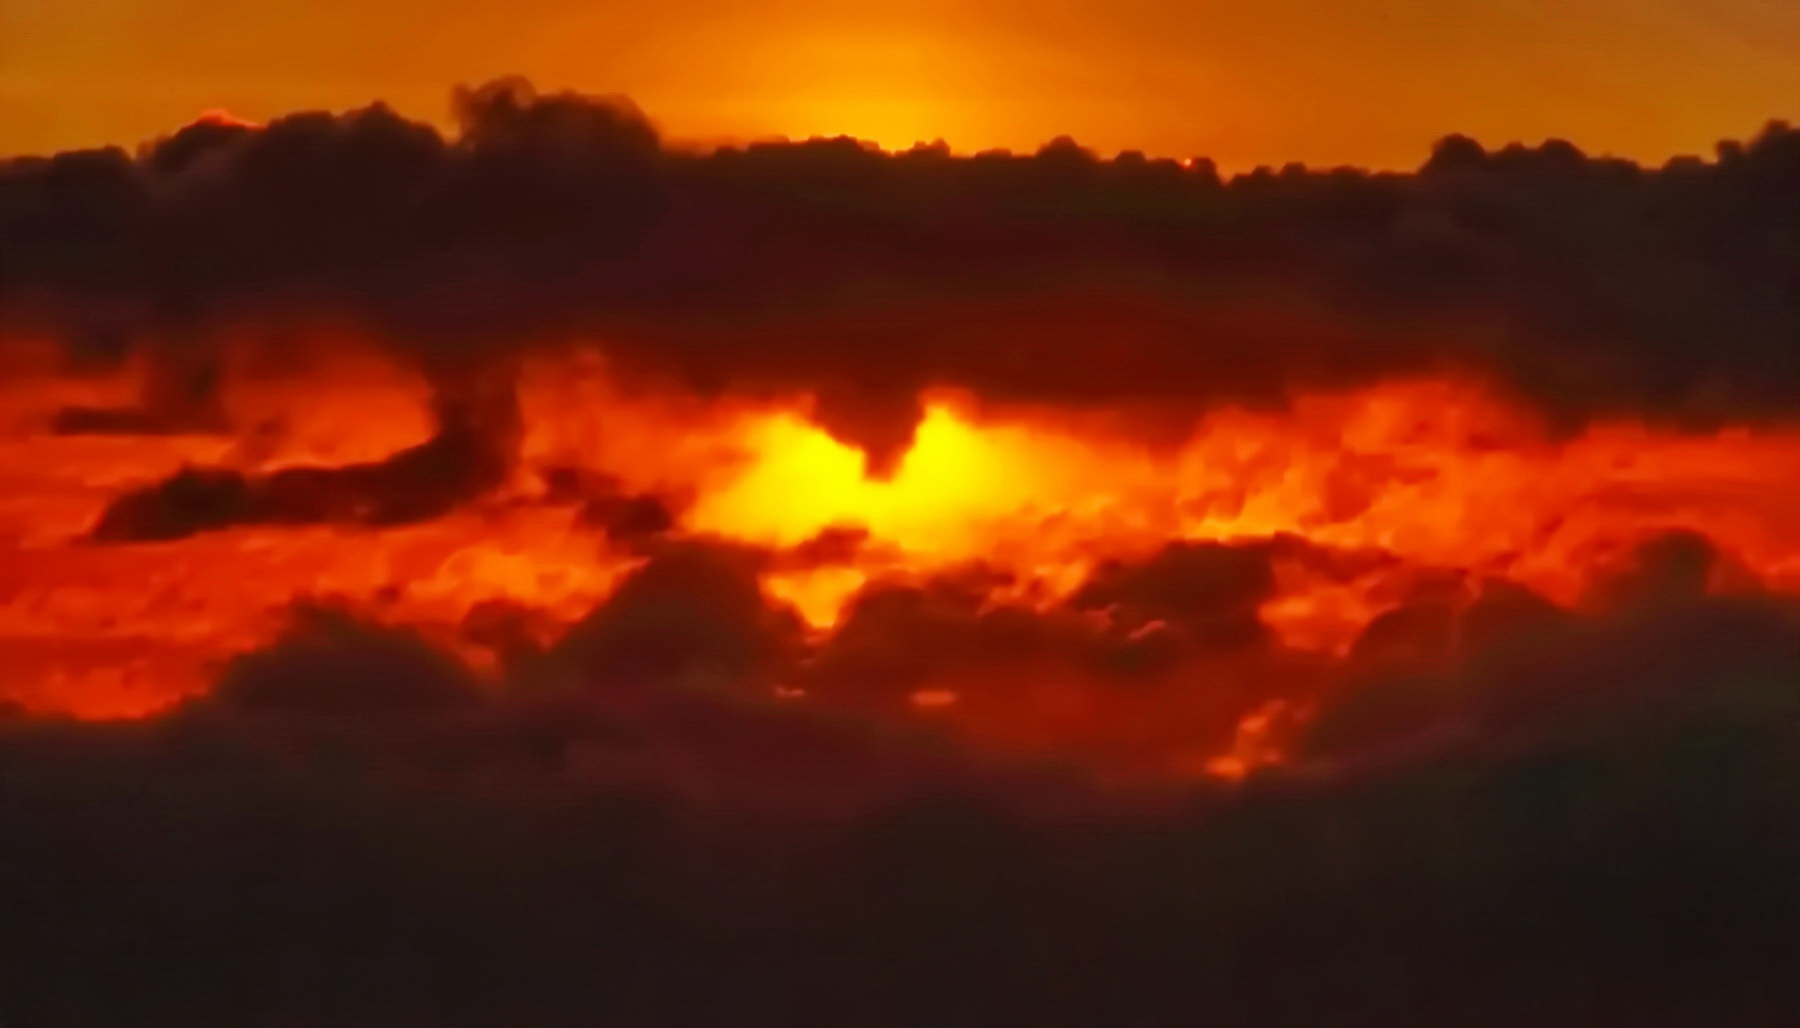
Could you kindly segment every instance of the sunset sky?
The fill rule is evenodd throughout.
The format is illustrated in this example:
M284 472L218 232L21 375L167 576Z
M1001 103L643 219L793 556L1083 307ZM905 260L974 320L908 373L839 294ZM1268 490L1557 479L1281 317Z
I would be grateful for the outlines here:
M1217 0L914 0L878 5L811 0L671 0L639 5L546 0L385 0L368 4L329 0L3 0L0 4L0 153L36 152L101 143L137 143L218 107L255 119L306 108L342 109L380 98L409 115L445 121L451 85L521 72L542 88L630 94L672 138L706 140L849 133L893 147L942 136L956 149L1029 148L1064 132L1104 152L1133 147L1168 156L1212 155L1228 168L1293 160L1412 168L1439 135L1461 130L1490 143L1564 136L1589 150L1658 161L1677 153L1707 153L1718 138L1751 136L1767 119L1800 117L1800 5L1787 0L1275 0L1242 3Z

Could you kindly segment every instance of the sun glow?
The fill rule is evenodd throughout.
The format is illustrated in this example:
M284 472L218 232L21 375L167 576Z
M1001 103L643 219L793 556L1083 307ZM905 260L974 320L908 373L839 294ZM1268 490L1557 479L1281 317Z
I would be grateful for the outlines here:
M486 668L495 662L485 623L521 618L541 644L599 604L646 556L604 522L622 496L661 496L678 535L762 551L758 585L770 602L792 606L816 646L831 640L870 591L953 576L989 606L1073 617L1064 604L1110 564L1145 560L1176 541L1269 545L1272 581L1254 615L1291 653L1341 657L1374 619L1420 589L1504 577L1563 605L1581 604L1598 577L1653 534L1681 527L1706 533L1742 574L1770 589L1800 592L1800 499L1787 476L1800 464L1800 430L1771 428L1684 435L1631 422L1597 424L1573 438L1551 437L1533 417L1466 382L1411 379L1348 392L1301 394L1286 411L1219 408L1199 416L1186 443L1152 445L1073 411L988 409L971 393L928 391L913 441L888 478L870 476L865 455L813 423L811 397L709 397L618 389L596 352L574 351L528 361L516 387L524 437L504 484L438 517L410 524L242 524L174 539L95 545L85 535L120 493L164 481L184 466L233 468L247 474L369 460L417 444L431 431L423 382L367 347L319 343L314 366L273 374L253 360L234 361L222 402L230 432L91 435L54 430L57 410L134 396L134 369L111 381L13 369L1 438L0 640L13 660L5 697L28 707L96 717L146 714L207 686L227 658L273 639L296 602L326 600L424 633ZM1179 729L1238 671L1206 669L1186 693L1099 693L1066 666L1005 671L1032 679L1030 690L1000 704L979 661L965 676L917 684L901 705L1003 745L1062 747L1088 737L1132 754L1167 745L1177 771L1235 778L1274 760L1303 703L1244 705L1236 732L1197 750ZM1120 646L1154 649L1171 629L1160 617L1121 627ZM778 680L784 701L815 703L817 690ZM1116 614L1103 606L1079 616L1104 622Z

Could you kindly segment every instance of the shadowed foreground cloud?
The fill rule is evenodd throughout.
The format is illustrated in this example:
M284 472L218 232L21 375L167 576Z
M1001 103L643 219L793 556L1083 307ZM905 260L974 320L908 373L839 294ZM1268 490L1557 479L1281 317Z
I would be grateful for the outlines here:
M12 1016L27 1024L705 1024L1181 1024L1201 1017L1233 1024L1783 1024L1799 1009L1787 973L1800 920L1796 889L1800 610L1769 598L1657 594L1589 618L1543 609L1556 624L1410 676L1367 662L1368 682L1320 719L1309 745L1318 756L1244 784L1163 797L1098 794L1069 777L975 763L922 736L884 732L646 672L640 657L681 632L694 659L744 660L746 638L779 638L779 625L753 626L726 569L687 553L647 571L539 663L496 693L418 640L322 611L305 615L285 641L239 661L212 695L153 721L105 725L14 719L0 727L0 769L5 779L0 991ZM687 628L675 628L667 598L686 593Z

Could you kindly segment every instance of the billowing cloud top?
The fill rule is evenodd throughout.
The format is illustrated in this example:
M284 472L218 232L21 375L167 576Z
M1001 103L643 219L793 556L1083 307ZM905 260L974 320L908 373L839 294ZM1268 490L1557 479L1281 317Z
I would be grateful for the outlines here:
M1722 143L1714 161L1680 160L1659 169L1585 154L1564 141L1490 151L1463 136L1443 139L1413 175L1284 167L1221 180L1209 163L1150 159L1128 152L1106 161L1062 138L1031 154L952 155L940 147L885 154L849 139L759 144L699 154L669 148L628 100L535 92L515 79L457 91L454 139L378 105L345 114L299 113L256 127L209 117L129 154L116 148L14 159L0 166L0 259L13 318L52 318L102 352L150 329L165 336L210 319L292 317L325 306L369 321L439 364L572 332L604 333L621 364L700 386L798 384L825 393L821 414L878 455L907 438L918 386L953 384L1027 401L1166 404L1274 397L1293 385L1356 381L1399 372L1473 367L1570 417L1617 409L1687 418L1746 417L1794 410L1800 383L1800 132L1774 123L1749 144Z

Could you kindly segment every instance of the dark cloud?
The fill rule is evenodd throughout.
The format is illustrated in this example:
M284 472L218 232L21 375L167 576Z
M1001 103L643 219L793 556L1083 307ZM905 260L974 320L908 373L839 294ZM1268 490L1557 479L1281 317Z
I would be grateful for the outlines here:
M418 639L399 632L374 630L344 613L324 609L298 611L295 626L271 648L240 657L227 669L204 703L233 709L294 715L408 717L467 704L476 699L477 684L460 662Z
M1102 566L1070 600L1076 608L1108 610L1118 624L1128 630L1139 630L1155 622L1179 626L1206 644L1225 648L1262 642L1265 631L1256 608L1273 595L1275 585L1267 547L1202 542L1178 542L1169 544L1151 558L1133 565L1114 561Z
M703 154L670 151L626 100L537 93L516 79L457 92L460 134L448 140L379 106L340 115L298 113L255 129L202 121L131 155L104 149L0 164L0 244L14 319L49 318L84 351L115 353L122 338L171 349L170 363L206 365L206 325L293 320L322 309L368 322L385 340L433 366L461 367L545 338L592 332L606 339L618 367L711 388L771 385L817 389L823 423L888 465L912 434L919 386L961 383L998 398L1073 404L1163 403L1191 411L1219 399L1277 400L1289 389L1452 367L1488 375L1569 419L1617 410L1697 420L1791 414L1800 395L1800 211L1794 204L1800 133L1775 123L1749 143L1722 145L1718 159L1652 168L1586 155L1564 142L1489 150L1461 136L1443 140L1416 175L1268 168L1221 183L1210 167L1124 155L1106 161L1063 140L1034 154L957 157L928 149L888 156L843 139L761 144Z
M400 450L381 460L338 466L293 466L254 476L223 468L184 467L162 481L125 494L106 506L91 532L94 540L104 543L169 540L240 525L358 524L379 526L430 520L493 489L503 481L515 457L521 426L511 380L503 377L495 381L440 384L434 404L437 429L426 441ZM658 530L657 512L626 501L627 507L596 515L626 534ZM130 412L89 412L83 417L115 431L136 421ZM66 432L69 411L60 419Z
M1330 776L1275 771L1233 791L1197 790L1175 804L1004 775L896 735L884 737L798 709L668 682L625 703L617 687L578 692L474 680L417 639L322 614L236 667L218 693L163 718L123 725L1 720L0 987L9 1015L28 1024L610 1024L1091 1023L1395 1025L1423 1016L1466 1025L1637 1023L1782 1025L1800 1008L1790 975L1800 914L1792 870L1800 854L1796 611L1768 598L1704 599L1584 620L1502 674L1482 660L1450 670L1427 709L1471 727L1453 741ZM718 610L747 608L729 557L683 552L640 580L631 609L711 595ZM1422 726L1421 701L1392 694L1362 718ZM601 655L633 633L590 626Z
M561 645L561 657L582 669L584 676L597 681L666 681L702 675L727 685L763 681L791 655L800 638L800 622L792 611L774 606L765 597L757 577L761 556L753 553L699 543L676 541L653 551L648 562L625 578L607 600L571 629Z

